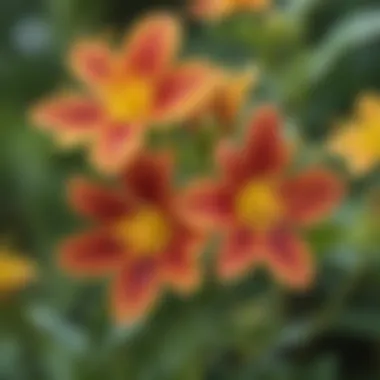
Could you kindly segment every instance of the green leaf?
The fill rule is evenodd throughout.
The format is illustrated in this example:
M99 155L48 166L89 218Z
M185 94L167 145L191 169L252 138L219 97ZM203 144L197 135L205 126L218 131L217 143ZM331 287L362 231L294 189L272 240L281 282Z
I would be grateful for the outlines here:
M328 355L323 357L316 361L310 370L307 378L311 380L334 380L338 378L338 364L335 357Z
M330 248L342 240L345 230L343 226L339 224L335 223L328 223L321 225L314 228L307 233L308 240L313 247L313 251L317 253L321 256L327 253Z
M31 308L29 312L31 323L39 330L44 333L47 338L59 344L62 349L64 348L69 352L73 352L77 354L83 354L88 351L89 343L86 335L84 335L83 331L71 325L66 321L52 309L42 306L36 305Z
M375 9L371 11L367 11L352 15L346 18L334 28L316 50L311 54L310 61L311 66L310 77L311 85L319 82L331 69L343 55L349 51L359 47L360 45L367 44L379 38L380 38L380 11Z
M289 5L288 7L289 13L297 18L301 18L305 17L308 13L320 3L325 3L326 5L326 0L292 0Z
M379 311L373 310L373 307L371 310L363 311L364 310L356 311L349 311L343 314L337 323L337 328L347 334L351 336L364 338L371 339L379 339L380 335L380 324L379 322L380 318Z

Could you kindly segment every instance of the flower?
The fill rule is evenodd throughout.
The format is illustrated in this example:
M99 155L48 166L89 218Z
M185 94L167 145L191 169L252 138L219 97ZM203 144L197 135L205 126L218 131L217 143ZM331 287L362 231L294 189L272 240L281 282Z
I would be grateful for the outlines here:
M74 45L69 62L73 72L87 88L87 94L68 92L63 92L42 101L32 111L32 118L36 124L53 133L59 142L69 146L80 143L88 145L92 162L102 171L113 174L121 169L132 160L142 146L144 134L147 127L182 121L189 113L194 111L210 93L217 81L214 69L208 63L197 60L190 60L184 63L178 64L174 61L181 41L181 29L178 21L172 14L156 13L145 17L136 24L118 51L114 51L105 40L87 40L78 42Z
M155 303L163 286L168 285L180 292L186 293L192 291L198 286L200 279L200 272L198 268L198 254L202 247L203 237L186 223L174 207L173 189L170 184L172 173L171 156L162 153L150 154L146 153L138 155L127 170L120 177L120 185L116 188L107 188L90 182L82 178L73 179L68 187L69 201L75 210L95 223L94 227L87 232L68 238L62 245L60 252L60 265L72 274L80 276L104 276L110 274L114 277L110 292L112 312L118 322L132 323L149 311Z
M272 2L271 0L191 0L191 13L199 18L211 20L221 18L233 13L243 11L262 11L268 9Z
M35 266L31 261L21 257L15 252L4 246L0 246L0 293L2 296L21 289L35 279L36 275L36 270Z
M214 90L209 102L205 103L203 108L198 110L189 123L192 129L201 123L205 117L212 117L220 126L228 130L230 130L235 123L241 109L249 94L249 92L256 84L258 80L258 75L256 70L250 69L239 72L229 72L227 71L220 75L221 80Z
M286 173L290 157L288 146L282 135L281 124L278 114L273 108L268 106L258 110L249 125L245 146L239 150L223 141L217 150L217 158L221 171L220 180L199 180L189 186L179 201L179 208L186 217L198 226L215 228L222 232L223 240L217 263L218 274L224 279L231 279L243 274L254 264L265 263L271 268L279 280L295 288L305 287L312 282L314 271L309 247L297 232L299 228L313 223L328 215L343 197L344 189L342 183L335 174L321 167L315 167L291 176Z
M330 149L333 153L343 157L346 161L352 173L358 175L366 174L376 166L380 161L380 96L377 94L364 94L358 99L353 117L334 133L329 142Z

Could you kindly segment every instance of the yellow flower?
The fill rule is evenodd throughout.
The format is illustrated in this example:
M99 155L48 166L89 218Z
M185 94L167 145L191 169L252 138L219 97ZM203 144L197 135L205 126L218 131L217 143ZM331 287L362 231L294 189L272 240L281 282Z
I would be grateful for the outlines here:
M35 279L36 275L36 269L34 264L30 260L21 257L15 252L6 247L2 246L0 248L0 296L4 294L8 294L10 292L19 290L28 284Z
M367 173L375 167L380 161L380 95L368 93L359 97L351 120L345 122L333 136L328 146L332 152L343 157L346 161L352 173L358 175L362 175Z

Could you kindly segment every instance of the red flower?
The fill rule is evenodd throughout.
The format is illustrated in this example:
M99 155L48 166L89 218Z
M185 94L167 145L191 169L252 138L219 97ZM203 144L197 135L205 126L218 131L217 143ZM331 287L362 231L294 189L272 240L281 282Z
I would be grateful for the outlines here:
M178 20L167 14L154 14L143 19L134 26L119 51L113 51L107 41L97 40L79 42L75 45L69 62L73 72L87 87L89 94L61 93L41 102L32 112L32 117L37 124L50 131L64 144L85 143L89 146L92 162L100 169L107 172L114 172L123 168L125 164L131 161L142 145L145 129L153 124L170 123L180 121L197 108L213 89L216 79L215 70L203 61L190 61L179 65L174 62L181 40L181 32Z
M335 174L323 168L313 168L294 176L286 175L285 170L289 161L289 149L282 135L280 120L275 110L269 107L262 107L254 117L249 127L245 145L240 151L224 143L219 147L217 155L222 177L217 181L201 181L191 186L181 200L181 208L187 217L200 226L217 226L223 229L223 244L218 260L218 272L222 278L232 278L244 273L255 263L263 262L269 265L279 279L293 287L304 287L311 283L314 273L309 247L301 238L298 233L299 228L313 223L328 215L343 197L344 186Z
M95 227L88 232L69 238L63 245L60 251L60 265L71 273L80 276L103 275L112 274L115 278L111 287L111 298L112 312L118 322L132 322L139 318L151 308L157 300L160 291L166 283L181 292L191 292L199 283L198 253L202 247L203 239L181 219L174 208L173 195L170 183L172 171L171 158L165 155L145 155L138 156L132 163L128 171L122 175L120 188L107 189L82 179L73 180L69 186L69 199L73 207L81 214L95 222Z

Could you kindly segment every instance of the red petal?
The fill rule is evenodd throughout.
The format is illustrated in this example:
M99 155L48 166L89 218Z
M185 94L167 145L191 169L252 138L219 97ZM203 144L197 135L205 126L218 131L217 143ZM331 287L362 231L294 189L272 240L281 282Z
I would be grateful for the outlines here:
M172 241L168 248L163 255L163 263L162 261L164 276L167 282L175 289L183 293L188 293L194 290L199 285L201 276L199 261L201 250L205 241L201 236L197 236L192 232L186 228L179 227L176 231Z
M70 181L68 187L68 194L69 202L76 211L85 216L103 222L108 222L116 220L122 217L129 212L132 206L130 202L128 202L126 195L123 195L116 191L92 183L83 178L78 177Z
M311 223L317 221L331 213L336 206L340 203L344 195L344 186L342 181L340 181L336 174L321 168L315 168L299 175L285 182L283 186L283 195L288 208L288 216L299 223Z
M123 178L126 188L133 193L133 195L142 200L148 202L157 203L166 202L171 192L171 181L173 165L172 155L168 153L152 154L146 153L142 153L135 159L124 173Z
M107 123L101 128L94 145L94 149L91 153L91 161L101 171L108 174L114 174L121 171L127 166L128 166L138 153L142 146L143 141L143 131L141 125L131 124Z
M279 116L274 108L269 106L260 108L254 115L249 128L247 139L247 144L244 150L245 159L250 172L251 176L263 176L275 174L281 171L287 163L289 155L286 143L280 129L281 123Z
M37 105L32 111L31 117L36 124L43 128L60 130L63 132L68 132L72 133L77 132L91 132L102 119L102 112L96 103L89 99L76 95L61 95L44 101Z
M304 242L293 234L283 229L279 229L272 232L269 237L265 260L272 269L279 280L289 286L295 288L304 288L310 285L314 278L314 269L309 249Z
M237 228L229 232L223 244L218 260L218 274L224 279L228 280L242 275L249 271L254 263L261 259L263 253L264 241L264 237L258 234L253 233L251 230L241 227L237 227Z
M113 272L118 269L123 259L123 248L106 230L97 230L69 238L63 244L60 249L60 266L72 274L82 276L93 276L106 275Z
M205 228L209 228L227 225L233 222L233 202L232 195L226 187L208 180L200 180L187 188L179 198L178 205L178 210L185 219L194 226Z
M165 76L158 85L153 113L154 113L154 119L163 122L169 122L178 121L195 113L209 102L210 98L217 83L217 77L215 69L202 62L193 62L182 66Z
M111 289L111 300L112 310L115 318L118 323L132 323L143 317L152 308L158 297L160 283L159 272L157 269L157 264L153 261L149 259L142 259L128 264L121 270Z
M107 80L112 73L113 63L113 58L111 50L108 44L104 41L80 41L74 45L70 56L69 63L75 75L86 83L92 85L96 85Z
M218 146L216 150L216 160L220 167L222 172L223 176L231 189L239 188L242 183L246 180L249 175L249 171L246 163L240 151L239 151L227 141L222 141Z
M156 76L164 72L173 61L179 47L181 39L181 29L178 20L169 14L161 13L150 15L140 20L134 28L126 44L127 49L126 64L126 71L131 72L135 75L144 76Z

